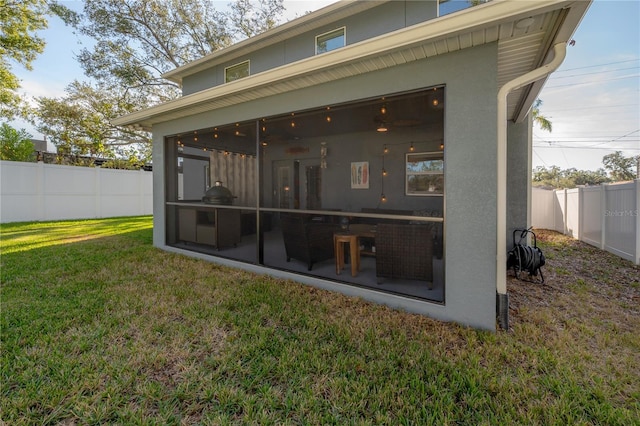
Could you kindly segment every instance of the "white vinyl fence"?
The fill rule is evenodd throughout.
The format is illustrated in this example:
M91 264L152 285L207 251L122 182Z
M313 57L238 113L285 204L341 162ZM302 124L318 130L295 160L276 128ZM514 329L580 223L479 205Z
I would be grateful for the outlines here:
M589 187L553 191L533 188L532 195L532 227L553 230L566 234L640 265L640 220L639 216L640 204L640 180Z
M0 161L0 223L31 221L40 221L99 218L125 216L152 215L152 173L144 171L117 170L94 167L65 166L52 164Z

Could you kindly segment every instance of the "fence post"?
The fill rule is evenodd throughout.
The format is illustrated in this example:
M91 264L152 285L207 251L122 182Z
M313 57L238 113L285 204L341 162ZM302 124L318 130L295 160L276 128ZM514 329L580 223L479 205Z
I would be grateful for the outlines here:
M578 188L578 240L583 241L583 227L584 207L584 193L583 195L584 188Z
M144 173L145 173L144 169L140 168L138 174L137 173L138 185L138 214L143 216L144 212L144 198Z
M607 215L606 206L607 208L606 199L606 189L607 187L605 183L600 184L600 194L601 216L601 228L600 249L605 251L606 243L606 219Z
M46 173L45 166L44 162L37 162L36 169L37 169L36 176L36 187L35 194L37 206L37 214L36 212L37 221L43 221L47 220L46 211L46 206L44 186L46 181Z
M568 228L567 224L568 218L568 204L567 200L568 196L566 187L563 191L564 196L563 205L564 203L563 220L563 234L566 235L568 234Z
M95 187L94 196L95 197L94 202L94 218L102 218L102 205L101 200L102 194L101 196L102 190L101 192L102 187L101 180L101 173L102 169L98 166L94 166L94 179L95 179L94 183Z
M635 233L635 248L634 259L636 265L640 265L640 179L634 179L635 193L635 212L631 213L635 215L635 222L636 226Z

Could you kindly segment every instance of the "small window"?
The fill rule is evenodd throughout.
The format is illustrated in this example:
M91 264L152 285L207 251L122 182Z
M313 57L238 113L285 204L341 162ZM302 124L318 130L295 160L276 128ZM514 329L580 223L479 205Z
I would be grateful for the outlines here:
M225 68L225 83L226 83L246 77L250 75L249 61L247 61Z
M406 195L413 196L425 196L438 195L440 196L444 194L444 159L442 152L428 152L426 153L416 153L406 154Z
M345 32L347 28L343 27L338 29L316 36L316 54L319 54L331 51L345 46L346 41Z

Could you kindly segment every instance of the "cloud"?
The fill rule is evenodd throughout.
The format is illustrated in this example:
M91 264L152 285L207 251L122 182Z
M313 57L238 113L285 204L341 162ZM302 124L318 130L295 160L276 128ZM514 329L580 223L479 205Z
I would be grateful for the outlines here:
M21 87L19 90L20 93L25 94L30 97L60 97L65 95L65 90L66 84L58 82L46 81L41 81L29 79L25 79L21 81Z

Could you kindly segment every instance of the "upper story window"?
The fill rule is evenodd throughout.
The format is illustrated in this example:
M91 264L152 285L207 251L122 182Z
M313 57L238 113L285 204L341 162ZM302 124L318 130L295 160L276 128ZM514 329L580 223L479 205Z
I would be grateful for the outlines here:
M250 75L250 61L248 60L243 62L233 65L229 67L225 68L225 83L226 83L246 77Z
M345 46L346 42L346 26L338 29L316 36L316 54L319 54L331 51Z

